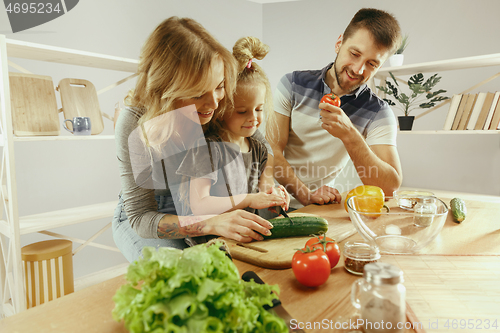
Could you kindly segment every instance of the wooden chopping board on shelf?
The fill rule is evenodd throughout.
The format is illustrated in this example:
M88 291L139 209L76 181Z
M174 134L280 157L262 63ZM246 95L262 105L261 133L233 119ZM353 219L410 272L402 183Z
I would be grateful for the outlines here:
M255 241L248 243L242 243L229 239L221 237L228 245L231 256L236 259L261 267L275 269L286 269L291 267L292 258L297 249L303 247L310 236L292 237L259 241ZM290 217L295 216L319 216L324 218L329 222L329 227L326 235L331 238L339 242L347 238L356 233L356 229L350 220L342 205L334 204L320 206L312 205L288 214Z
M96 90L94 85L90 81L82 79L67 78L60 80L57 90L59 90L61 97L62 110L64 114L65 119L72 119L75 117L89 117L91 122L91 134L93 135L100 134L104 129L103 119ZM71 123L67 123L68 128L72 130Z
M56 136L60 134L60 128L57 104L52 78L48 76L20 73L9 73L9 79L10 89L13 129L15 136L47 136L52 135Z

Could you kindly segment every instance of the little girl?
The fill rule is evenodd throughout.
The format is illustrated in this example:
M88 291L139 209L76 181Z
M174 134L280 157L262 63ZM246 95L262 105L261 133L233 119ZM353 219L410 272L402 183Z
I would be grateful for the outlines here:
M206 140L200 141L197 147L189 152L177 172L190 177L189 206L194 215L218 214L236 209L245 209L253 213L257 209L271 208L279 205L287 209L290 200L283 187L274 188L272 165L267 165L268 152L264 144L252 137L266 118L267 133L275 133L276 129L269 81L263 71L252 59L263 59L270 48L255 37L246 37L238 40L233 48L233 54L239 65L239 71L236 90L234 97L234 105L227 107L211 124L205 135Z

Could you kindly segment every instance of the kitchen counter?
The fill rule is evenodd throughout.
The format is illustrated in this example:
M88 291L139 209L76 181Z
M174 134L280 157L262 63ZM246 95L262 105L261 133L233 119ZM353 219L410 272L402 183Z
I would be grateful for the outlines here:
M461 224L453 223L450 215L440 235L419 254L406 256L383 256L381 260L398 265L404 270L407 295L409 323L422 323L406 332L473 332L482 328L481 332L499 331L500 325L500 249L500 198L490 197L485 200L473 195L465 197L468 210L467 219ZM116 291L125 281L122 275L7 318L0 321L0 332L127 332L122 323L114 322L110 314L114 306L112 298ZM353 317L355 310L350 303L351 284L359 277L345 271L342 258L338 265L334 268L328 281L318 288L307 288L297 283L291 269L276 270L263 268L237 260L235 262L241 274L248 270L254 270L267 284L278 284L281 290L280 298L285 308L299 325L304 325L306 332L332 332L336 322L348 324L348 320ZM302 208L301 212L321 215L323 210L344 209L342 205L333 204L322 206L313 205ZM445 201L457 195L452 192L434 192ZM493 320L497 320L497 329L493 330ZM486 330L486 319L492 328ZM460 324L466 324L466 330L461 329ZM357 239L358 234L347 239ZM337 330L337 332L347 332L350 330ZM341 247L346 240L339 243Z

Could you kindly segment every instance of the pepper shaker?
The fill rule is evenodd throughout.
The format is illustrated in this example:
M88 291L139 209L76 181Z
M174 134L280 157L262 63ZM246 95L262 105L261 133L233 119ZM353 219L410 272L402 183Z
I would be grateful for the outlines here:
M406 289L403 283L403 272L396 266L385 263L378 262L367 264L364 268L363 277L354 282L352 287L351 300L352 304L360 311L360 319L362 320L363 332L368 333L397 332L397 333L404 332L406 317L406 306L405 299Z
M421 227L427 227L431 225L433 221L434 215L437 211L436 199L433 197L422 197L417 203L414 207L414 222L416 226Z

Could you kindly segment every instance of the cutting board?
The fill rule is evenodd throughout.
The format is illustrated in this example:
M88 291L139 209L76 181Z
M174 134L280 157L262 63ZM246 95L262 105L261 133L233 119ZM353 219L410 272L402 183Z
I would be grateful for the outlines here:
M298 248L303 248L310 236L292 237L259 241L255 241L248 243L242 243L226 238L222 238L228 245L231 256L236 259L265 268L278 269L285 269L290 268L293 255ZM294 216L319 216L324 218L329 222L329 227L326 235L331 238L339 242L347 238L356 233L355 228L351 222L347 212L337 204L331 204L329 205L319 206L313 205L303 208L300 211L287 214L291 217Z
M52 78L48 76L20 73L9 73L9 78L13 127L14 134L18 136L39 136L60 135L60 130L59 118L57 104Z
M82 79L66 78L60 81L57 89L60 93L61 99L62 109L65 119L72 119L75 117L89 117L91 121L91 134L94 135L101 133L104 129L103 120L96 89L94 85L90 81ZM68 128L72 130L72 126L70 122L66 122Z

